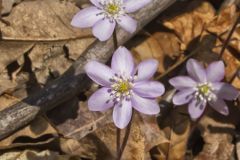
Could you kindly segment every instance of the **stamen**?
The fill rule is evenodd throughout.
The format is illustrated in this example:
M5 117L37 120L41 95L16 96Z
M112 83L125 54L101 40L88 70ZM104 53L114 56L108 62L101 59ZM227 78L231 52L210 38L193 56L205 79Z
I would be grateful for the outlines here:
M212 84L207 82L206 83L202 83L200 84L195 88L196 92L194 93L194 97L200 100L205 102L210 101L214 98L213 90L212 88Z
M131 99L132 91L132 87L134 82L133 77L128 77L120 75L116 75L115 73L115 76L110 79L114 79L114 81L112 85L111 86L110 92L110 96L112 99L114 103L116 103L120 102L125 99L129 101Z
M106 18L109 19L109 20L112 24L113 22L119 20L119 18L121 15L125 15L124 7L125 8L123 5L123 1L121 0L104 0L99 4L102 6L103 10L103 12L99 14L101 15L103 14L105 19Z

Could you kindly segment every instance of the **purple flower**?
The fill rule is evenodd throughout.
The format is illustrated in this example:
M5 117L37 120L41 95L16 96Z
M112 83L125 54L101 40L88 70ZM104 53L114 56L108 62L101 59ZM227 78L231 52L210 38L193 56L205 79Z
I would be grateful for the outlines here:
M93 27L92 31L94 36L98 38L100 41L104 41L110 38L112 34L117 23L123 28L127 31L131 33L135 32L137 27L137 23L134 19L127 15L127 13L131 13L134 12L143 7L150 2L152 1L150 0L90 0L91 2L94 6L89 7L82 10L77 13L73 18L71 25L77 27L84 28Z
M118 128L125 128L129 122L131 118L132 114L132 107L138 111L149 115L153 115L159 113L160 109L158 104L155 98L162 95L165 91L164 86L160 83L156 81L152 81L151 78L157 70L158 66L158 62L154 59L146 60L142 62L135 68L133 58L130 52L124 47L119 47L113 55L111 64L111 68L105 65L95 61L89 61L85 67L85 70L88 76L94 81L104 87L97 91L89 98L88 103L89 109L92 111L104 111L114 106L113 113L113 120L115 124Z
M220 81L224 78L225 70L223 61L217 61L210 64L208 66L206 69L199 63L195 59L190 59L187 63L187 71L190 76L178 76L169 80L170 84L174 86L179 92L174 95L173 100L174 105L181 105L189 103L188 110L192 119L196 119L201 116L208 102L211 107L220 113L224 115L228 115L229 111L227 106L224 100L232 100L237 98L238 94L238 90L229 84Z

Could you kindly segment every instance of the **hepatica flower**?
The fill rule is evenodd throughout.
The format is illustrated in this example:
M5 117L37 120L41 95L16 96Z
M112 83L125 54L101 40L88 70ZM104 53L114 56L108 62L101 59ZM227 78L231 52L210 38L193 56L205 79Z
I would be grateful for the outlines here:
M190 76L180 76L170 79L170 84L174 86L179 92L173 96L173 103L176 105L181 105L189 103L188 110L192 119L196 119L201 116L208 102L211 107L220 113L224 115L228 115L229 111L227 106L224 100L231 100L236 99L239 93L234 87L229 84L220 81L224 78L225 70L223 61L217 61L210 64L208 66L206 69L199 63L195 59L190 59L187 63L187 71Z
M165 91L164 86L160 83L156 81L152 81L151 78L156 71L158 66L158 62L154 59L146 60L142 62L135 68L133 58L131 54L127 49L123 47L119 47L113 55L111 64L111 68L107 66L96 61L91 61L86 64L85 69L88 76L94 81L103 87L97 91L89 98L88 103L89 109L92 111L104 111L112 107L113 107L113 120L116 126L121 129L126 127L130 120L132 115L132 110L133 108L140 112L145 114L152 115L159 113L160 109L158 104L155 98L162 95Z
M100 41L104 41L110 38L113 32L116 25L117 24L119 24L122 28L131 33L135 32L137 26L137 22L127 14L130 13L134 12L143 7L150 2L152 1L150 0L90 0L91 2L94 6L89 7L84 9L80 11L74 16L72 20L71 25L77 27L84 28L93 27L92 31L94 36L98 38Z

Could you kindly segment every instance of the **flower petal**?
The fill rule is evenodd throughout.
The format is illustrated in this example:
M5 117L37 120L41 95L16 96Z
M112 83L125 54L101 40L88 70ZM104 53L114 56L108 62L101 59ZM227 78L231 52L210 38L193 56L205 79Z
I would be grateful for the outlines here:
M104 17L102 16L104 15L96 15L98 14L102 11L100 10L95 7L89 7L84 9L83 9L78 12L73 18L71 22L71 25L75 27L86 28L91 27L97 22Z
M130 17L131 16L125 15L121 15L123 16L120 16L118 21L117 22L122 28L128 32L133 33L136 31L137 25L137 21Z
M146 98L155 98L161 96L165 91L165 89L162 83L155 81L141 81L143 82L139 82L135 83L133 88L134 92L138 94L140 96Z
M145 114L152 115L158 114L160 112L160 108L158 104L155 100L144 98L143 98L139 96L135 93L133 93L132 96L132 104L135 109L140 112Z
M109 100L111 99L110 95L109 91L108 93L109 88L104 87L98 90L94 93L91 96L88 101L88 104L89 110L94 111L104 111L112 107L113 107L114 104L113 101Z
M188 73L194 80L195 80L199 82L206 82L207 78L206 77L206 72L203 66L204 65L202 65L197 61L193 59L189 59L187 62L187 67L186 65Z
M114 74L114 72L107 66L96 61L91 61L87 63L85 67L85 70L88 76L95 82L103 86L110 86L111 84L111 83L110 79L113 78Z
M143 61L138 65L137 70L137 79L136 81L148 80L153 77L154 73L157 71L158 65L158 61L154 59L150 59L148 60Z
M125 8L125 11L129 13L135 12L136 11L142 8L147 5L147 4L151 2L151 0L129 0L124 4Z
M207 73L207 77L208 81L213 82L217 82L221 81L224 77L225 71L224 63L221 61L215 61L217 62L213 62L210 64L209 65L206 71Z
M123 48L122 46L118 48L113 55L111 64L111 68L117 73L121 74L122 75L128 76L132 75L134 68L134 63L133 58L129 50L124 47Z
M221 99L217 98L217 99L210 101L209 103L212 107L212 108L221 114L226 115L230 114L229 113L228 107L227 106L225 102Z
M182 105L188 103L191 99L192 101L193 95L193 94L195 90L191 88L187 89L180 90L178 93L176 93L173 98L173 103L176 105Z
M102 8L101 1L102 0L90 0L92 4L96 6L97 7Z
M218 97L219 97L226 100L233 100L237 98L239 94L239 91L231 85L227 83L219 82L215 82L217 83L212 83L212 86L214 90L214 92L217 96Z
M114 123L118 128L122 129L126 127L130 121L132 116L132 110L131 101L129 101L123 100L121 104L117 104L114 108L113 111L113 119Z
M195 99L193 99L189 104L188 109L189 115L190 113L191 118L195 120L195 119L199 118L202 114L206 106L206 102L202 101L198 101Z
M116 25L116 22L114 21L112 22L107 18L100 20L93 26L93 35L99 39L101 41L105 41L109 39L113 33L114 29Z
M187 76L176 76L178 77L171 78L169 81L169 83L177 89L180 90L180 89L189 88L195 87L197 85L196 81L195 81L191 78Z

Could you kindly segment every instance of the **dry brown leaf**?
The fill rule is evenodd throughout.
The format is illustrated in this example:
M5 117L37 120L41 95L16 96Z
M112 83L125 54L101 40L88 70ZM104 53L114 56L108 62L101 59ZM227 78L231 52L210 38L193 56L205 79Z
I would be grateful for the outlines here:
M209 2L200 0L198 0L190 2L186 8L186 13L184 13L164 22L164 25L170 29L174 30L182 42L181 47L182 50L186 50L189 44L194 41L194 39L200 36L203 32L205 28L206 24L207 24L211 21L212 21L215 16L215 10Z
M79 157L67 155L60 155L59 153L47 150L39 152L31 150L26 150L24 151L15 151L4 153L4 154L0 156L0 160L78 160L79 158Z
M186 115L186 108L184 107L178 107L168 113L167 115L160 117L159 122L161 129L164 130L166 136L169 140L169 143L164 143L157 146L158 149L161 155L161 157L167 158L168 156L168 160L179 160L184 159L187 147L187 142L190 131L190 121L188 116L182 114L185 113Z
M209 24L208 23L207 29L208 31L217 35L218 35L218 41L216 42L216 46L213 50L214 53L220 53L229 33L239 14L236 10L236 5L232 5L222 9L218 16ZM230 46L225 49L224 53L223 58L226 64L225 76L227 81L231 80L234 75L239 67L240 67L240 49L239 45L240 37L240 31L239 26L234 33L230 41L229 45ZM240 88L240 80L239 78L235 78L233 82L233 84L236 88Z
M141 132L144 136L145 152L149 152L153 147L164 143L169 143L169 140L165 134L164 131L159 128L156 117L143 115L141 114L137 120L138 121L140 126Z
M105 113L89 111L88 106L87 108L86 102L79 101L78 98L75 98L63 104L62 105L53 110L48 113L48 116L52 122L56 127L60 133L69 138L80 139L84 137L88 134L95 131L97 129L102 127L111 122L111 119L108 118L110 112Z
M48 140L52 140L51 138L45 139L47 140L34 141L32 140L36 139L35 140L45 135L49 135L50 134L52 138L56 136L57 135L57 131L43 118L42 117L38 117L33 121L32 120L31 124L16 132L7 138L3 139L5 140L0 141L0 149L5 149L17 147L22 146L29 146L38 145L49 142ZM26 137L32 141L25 142L24 139L22 143L21 141L21 138L26 138Z
M134 48L132 50L134 54L135 59L139 62L146 59L153 58L158 60L159 61L159 65L158 72L161 73L165 72L168 67L172 65L176 59L180 54L180 42L176 36L172 33L164 32L156 32L147 39Z
M112 160L115 155L116 137L116 128L113 124L109 124L103 123L106 125L101 125L101 127L97 127L95 132L92 133L83 138L83 134L82 136L81 133L86 125L91 125L91 123L87 123L78 128L80 133L76 132L72 137L76 139L82 138L79 142L75 140L71 139L69 140L65 140L61 143L61 147L63 151L69 154L80 155L85 158L94 159L97 157L99 158ZM155 119L154 117L150 118L140 117L136 115L133 121L133 125L131 129L130 138L124 153L123 159L128 160L132 160L137 159L135 160L143 159L146 153L155 145L167 142L169 141L164 137L163 132L161 132L156 123L154 123ZM66 130L76 125L72 122L73 126L65 127L65 131ZM94 130L87 130L82 133L89 133ZM85 117L85 112L80 115ZM121 134L124 134L123 130Z
M2 0L2 7L1 14L4 15L2 14L7 14L11 12L13 5L20 3L22 0Z
M208 24L207 24L206 28L209 32L214 33L218 35L220 35L231 29L231 28L233 24L236 19L237 14L236 13L236 6L234 5L232 5L222 9L220 13Z
M74 28L70 24L72 18L74 14L78 12L79 9L72 3L66 1L54 0L38 0L34 1L25 1L21 3L14 8L9 16L4 18L12 24L10 26L6 26L2 23L0 23L0 27L3 35L3 39L26 40L24 41L30 40L37 41L41 40L42 41L49 41L66 40L78 38L82 38L91 35L89 30L82 30Z
M80 155L88 155L95 154L96 158L107 160L113 160L116 155L116 128L113 124L109 124L104 127L100 128L94 133L87 136L79 142L83 145L81 146L86 148L85 151ZM125 151L124 151L122 159L125 160L137 160L144 159L145 154L144 150L145 150L144 136L140 129L139 122L138 122L134 120L132 124L130 135ZM121 138L123 138L124 133L123 129L121 132L122 134Z
M4 18L10 22L11 26L6 26L4 23L0 22L0 26L3 36L0 46L0 51L3 56L0 61L0 83L0 93L7 92L21 99L25 98L27 96L36 92L50 81L58 77L63 74L94 40L89 30L85 29L83 30L72 27L70 23L73 15L77 13L79 9L75 6L74 2L57 0L38 0L34 1L24 1L14 7L11 13Z
M202 119L200 123L202 127L202 136L204 140L204 146L202 151L193 159L198 160L210 159L213 160L226 160L231 159L231 157L233 153L234 146L232 143L233 139L232 134L235 129L235 128L234 124L230 123L229 124L229 120L222 121L219 121L217 117L224 118L223 116L219 115L218 115L214 113L213 117L206 116ZM227 116L225 119L229 119Z
M8 107L9 106L10 106L18 102L20 102L18 101L20 100L15 97L5 94L4 93L1 97L0 95L0 111L1 111Z

